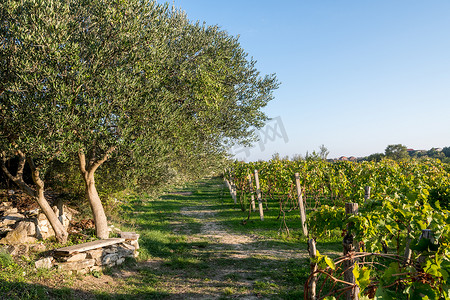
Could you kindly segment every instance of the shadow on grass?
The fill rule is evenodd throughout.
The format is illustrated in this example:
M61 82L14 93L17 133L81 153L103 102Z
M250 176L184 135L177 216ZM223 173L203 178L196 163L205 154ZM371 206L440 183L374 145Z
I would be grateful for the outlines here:
M290 235L286 235L285 229L282 225L282 219L278 217L278 208L276 203L271 205L265 212L265 220L261 223L258 212L252 212L251 217L247 220L248 212L241 212L239 205L235 205L220 178L214 178L201 184L186 186L188 187L161 196L157 199L148 199L141 201L140 205L132 207L130 217L134 219L141 237L140 243L147 251L150 256L167 257L177 250L184 241L180 234L195 234L200 232L202 221L179 212L183 209L193 210L213 211L216 222L238 234L254 234L271 239L267 244L274 246L305 251L306 238L302 237L299 212L295 211L287 212L286 221ZM341 251L341 241L337 239L329 239L323 243L319 241L322 253ZM182 224L183 230L175 231L174 223ZM132 214L136 210L140 214ZM174 233L179 235L173 237Z
M301 255L297 259L277 258L265 254L264 250L275 250L279 249L297 251L302 254L306 254L306 244L300 239L291 238L286 240L271 237L276 236L280 220L276 220L277 207L271 207L264 222L260 222L255 212L245 226L241 222L247 214L240 211L239 205L234 205L228 192L224 187L220 179L211 179L200 184L187 186L178 193L168 193L157 198L140 198L136 196L130 199L130 203L124 209L124 219L132 222L140 236L139 240L141 256L141 262L132 267L128 266L122 267L133 271L133 275L125 279L126 287L118 292L111 290L103 290L91 292L67 288L51 288L37 284L0 281L1 299L172 299L217 298L217 291L222 292L222 298L227 299L246 294L261 298L298 299L303 296L303 285L309 274L309 258ZM243 257L234 244L219 244L212 242L192 239L188 234L199 233L204 221L180 212L184 210L201 210L214 212L214 221L239 234L249 234L256 233L264 239L241 245L240 249L255 250L250 256ZM167 288L168 282L177 288L176 282L190 287L186 290ZM296 228L299 216L292 216L287 225ZM160 263L156 268L145 263L156 258ZM244 282L247 289L244 293L235 287ZM334 248L336 243L330 243L326 248Z
M164 260L159 270L145 270L150 277L159 272L157 276L161 281L172 280L182 278L186 283L193 279L193 285L214 285L216 289L226 289L231 287L240 280L250 282L250 294L265 297L276 296L282 299L292 299L301 297L303 293L303 284L309 274L309 259L299 256L297 260L269 257L266 250L289 250L306 253L306 244L298 239L291 239L287 241L280 239L266 239L272 234L276 234L279 223L275 216L276 208L269 212L264 223L253 219L256 215L252 214L252 218L245 226L241 224L242 216L246 214L241 212L239 205L235 205L219 179L213 179L201 185L193 186L161 196L156 199L148 199L138 202L140 205L132 207L140 213L129 215L136 221L137 229L141 235L140 240L141 249L144 259L160 258ZM188 214L180 212L203 211L207 213L213 212L214 221L219 223L226 228L230 228L238 234L246 234L256 230L266 236L263 241L258 241L239 246L247 249L255 249L255 253L249 257L241 257L239 251L235 251L237 245L194 241L183 233L191 234L199 233L204 220L192 217ZM167 298L192 298L196 296L191 290L181 294L168 295ZM224 292L224 298L233 296L232 289ZM213 282L200 282L211 277L220 279ZM228 270L228 274L216 274L222 270ZM217 255L217 251L224 252L223 256ZM186 230L175 231L179 226ZM132 284L139 287L139 281ZM299 221L299 217L295 217L294 222ZM263 234L266 230L269 234Z
M0 280L0 287L1 299L33 300L54 299L60 300L97 299L163 299L168 296L168 294L155 291L141 292L138 294L115 293L93 292L88 292L80 290L67 288L68 287L58 288L51 288L42 285L22 282L12 282Z

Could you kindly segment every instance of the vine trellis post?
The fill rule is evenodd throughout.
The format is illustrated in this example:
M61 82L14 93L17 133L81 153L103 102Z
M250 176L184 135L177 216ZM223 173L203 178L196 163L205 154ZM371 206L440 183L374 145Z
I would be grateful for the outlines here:
M354 236L350 233L351 222L347 226L347 233L343 240L343 253L345 256L349 256L350 259L348 259L343 262L344 274L344 281L354 286L352 288L345 292L345 300L359 300L359 288L356 284L356 280L353 271L355 264L355 259L351 257L355 254L354 240ZM346 215L357 214L358 212L358 203L345 203L345 211Z
M256 210L255 203L254 192L253 188L253 184L251 176L251 174L248 174L249 189L251 197L251 203L252 211L254 212Z
M227 178L224 179L228 189L229 189L231 195L231 186Z
M228 189L229 189L230 195L232 195L232 188L230 182L227 177L226 175L227 173L230 174L230 181L231 179L231 174L229 170L224 170L224 180Z
M408 227L408 235L406 239L406 243L404 253L404 262L405 264L409 264L411 263L412 251L410 247L411 239L409 236L409 234L411 230L411 227L408 223L407 229Z
M424 229L423 228L422 233L419 238L419 240L426 239L430 240L433 244L435 242L433 231L429 229ZM421 255L418 257L418 261L421 266L423 266L425 263L427 256L425 255Z
M233 178L231 170L225 170L224 173L224 179L227 186L229 190L233 200L234 200L234 204L237 204L236 191L236 186L234 182L234 178ZM227 172L230 176L230 180L227 179L225 175Z
M369 186L365 186L365 192L364 199L366 202L369 198L370 200L370 197L371 187Z
M316 275L313 275L313 276L308 283L309 294L308 295L308 300L316 300L317 298L316 290L317 282L318 279ZM308 242L308 251L311 259L313 260L317 257L316 243L314 239L309 239ZM316 274L314 273L318 270L318 266L317 263L313 262L310 263L310 268L311 274Z
M237 203L237 194L236 189L235 178L231 172L230 170L230 177L231 183L230 181L231 187L231 188L230 192L233 199L235 206Z
M300 213L301 220L303 233L306 238L308 235L308 231L306 221L306 215L305 206L303 200L301 185L300 184L300 180L299 173L295 173L295 178L297 191L297 195Z
M256 191L258 202L260 216L260 220L263 221L264 221L263 205L262 200L260 187L259 180L258 170L255 170L254 173L256 187Z

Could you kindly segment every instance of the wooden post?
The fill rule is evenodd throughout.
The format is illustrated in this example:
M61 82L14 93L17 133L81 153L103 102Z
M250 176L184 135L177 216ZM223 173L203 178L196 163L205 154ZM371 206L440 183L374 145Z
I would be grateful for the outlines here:
M230 189L230 193L233 199L235 205L236 204L237 204L236 190L236 186L234 182L234 176L232 175L232 171L230 168L228 171L230 178L230 183L229 181Z
M410 248L410 243L411 241L409 237L408 237L406 241L406 244L404 254L404 262L405 264L409 264L411 261L412 254L412 250Z
M433 242L435 241L433 231L429 229L424 229L423 228L422 233L419 239L420 240L426 238L424 239L429 239L431 243L435 243ZM421 267L425 264L426 258L425 256L421 255L420 255L418 259L418 261Z
M405 264L409 264L411 263L412 251L410 248L411 238L408 236L407 235L405 248L404 255L404 262ZM411 228L409 224L408 227L408 234L411 230Z
M428 239L432 242L434 242L434 240L433 231L429 229L423 229L422 232L420 239L424 238Z
M234 180L234 178L232 178L231 185L231 195L234 201L234 204L237 204L237 199L236 186Z
M260 220L263 221L264 219L263 206L261 194L259 182L258 170L255 170L254 172L256 188L256 191L258 202L260 216Z
M229 190L230 194L231 195L233 200L234 200L234 204L237 204L236 193L236 188L233 181L231 179L231 184L225 177L225 182Z
M301 221L302 228L304 236L308 236L308 231L306 223L306 213L302 195L302 191L301 189L300 182L299 173L295 173L296 186L300 213Z
M316 292L317 280L317 276L313 275L313 276L309 282L309 289L308 300L316 300L317 298ZM317 254L316 248L316 244L314 239L309 239L308 242L308 246L309 254L311 259L315 259ZM310 267L311 274L315 273L317 271L318 267L317 268L317 263L312 263L311 262Z
M366 202L368 199L370 199L370 193L371 187L369 186L365 186L365 194L364 198Z
M228 189L229 189L229 190L231 194L231 186L227 178L224 178L224 180Z
M358 212L358 204L356 203L345 203L345 212L347 215L352 214L357 214Z
M355 263L355 259L350 258L343 261L344 275L344 280L350 284L355 284L355 278L353 272L354 267ZM347 224L347 233L343 240L343 254L351 256L355 251L354 242L354 238L353 234L351 234L349 230L350 224ZM357 286L349 290L345 294L345 300L355 300L359 299L359 287ZM352 214L358 214L358 203L345 203L345 211L347 215Z
M251 204L253 212L256 210L255 203L254 193L253 188L253 184L251 176L251 174L248 174L248 179L250 191L251 199Z

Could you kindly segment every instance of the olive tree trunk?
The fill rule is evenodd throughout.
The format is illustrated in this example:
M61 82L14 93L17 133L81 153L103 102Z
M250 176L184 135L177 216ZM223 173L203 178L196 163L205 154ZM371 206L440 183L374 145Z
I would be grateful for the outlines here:
M36 186L36 194L35 198L43 212L46 216L52 227L55 233L55 237L56 237L58 241L64 244L67 243L68 233L61 222L56 214L50 206L44 195L44 181L41 179L39 169L35 165L32 159L28 157L28 161L31 168L33 181Z
M25 154L18 150L19 160L19 165L15 176L12 175L6 166L6 155L2 153L2 164L1 166L3 171L14 183L18 185L20 189L30 196L34 198L37 202L50 223L55 233L55 236L59 243L65 244L67 242L68 234L61 222L45 198L44 193L45 189L44 186L44 182L40 177L40 173L39 168L36 167L32 159L28 157L27 159L31 169L33 182L35 183L35 190L28 186L23 179L23 172L26 159Z
M85 154L83 150L78 151L79 163L80 171L85 182L86 196L91 208L93 215L97 237L101 239L105 239L109 237L109 232L106 215L100 198L96 189L94 175L98 167L106 161L109 155L115 148L110 148L107 152L102 159L96 161L93 159L87 162Z

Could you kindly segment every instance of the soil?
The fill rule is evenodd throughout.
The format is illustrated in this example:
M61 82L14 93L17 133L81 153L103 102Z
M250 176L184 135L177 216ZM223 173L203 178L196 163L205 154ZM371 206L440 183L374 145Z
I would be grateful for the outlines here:
M226 252L229 258L243 259L254 257L256 250L259 255L272 257L278 260L282 259L305 258L305 254L294 250L268 248L264 247L264 240L266 239L253 235L246 235L230 233L227 229L214 220L215 211L208 209L208 207L186 207L182 209L181 214L194 218L198 222L202 224L200 235L198 234L191 235L195 239L203 240L205 239L216 244L213 247L215 251L218 255L222 255L222 252Z

